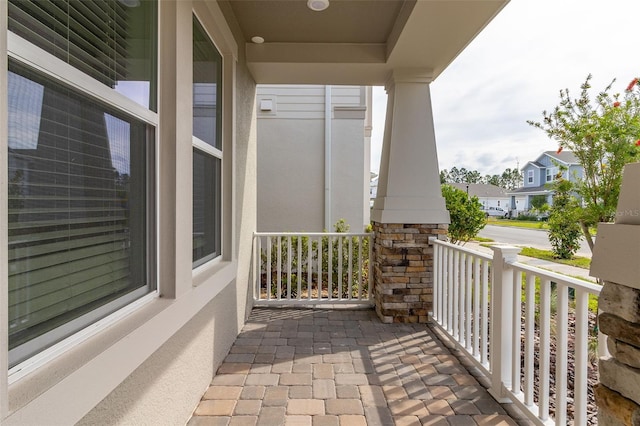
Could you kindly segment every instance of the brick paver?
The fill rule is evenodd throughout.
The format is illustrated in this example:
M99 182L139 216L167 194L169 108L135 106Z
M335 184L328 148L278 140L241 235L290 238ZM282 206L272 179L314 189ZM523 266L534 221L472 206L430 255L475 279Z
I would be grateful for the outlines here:
M211 425L306 425L313 426L406 425L524 425L528 423L492 398L483 386L487 382L466 369L467 362L463 363L443 344L425 324L382 324L372 310L268 309L259 308L254 311L216 374L189 422L188 426Z

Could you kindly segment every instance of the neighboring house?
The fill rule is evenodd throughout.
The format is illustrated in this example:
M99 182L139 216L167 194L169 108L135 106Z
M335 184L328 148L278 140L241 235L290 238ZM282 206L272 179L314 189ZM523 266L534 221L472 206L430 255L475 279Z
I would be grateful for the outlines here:
M377 229L375 247L382 247L384 230L424 224L418 245L441 233L449 220L440 191L430 85L505 5L508 0L444 1L332 1L327 12L310 10L317 2L264 0L260 1L132 0L102 1L0 0L0 201L0 263L0 424L7 425L185 424L244 324L253 306L252 279L253 236L257 229L259 196L256 85L269 84L385 86L389 99L377 197L371 215ZM432 298L423 299L420 320L427 320ZM368 199L360 187L341 196ZM407 246L385 246L384 251L399 256ZM377 311L395 321L393 312L379 304ZM331 120L336 127L348 126L349 118ZM358 153L353 169L362 174L362 159ZM420 285L433 286L430 269ZM254 345L267 344L258 330ZM323 164L324 153L307 153ZM284 149L276 154L286 158L293 153Z
M560 153L553 151L546 151L539 156L536 160L528 162L522 169L523 177L523 186L513 191L508 192L510 199L510 203L509 208L517 213L528 211L532 208L531 201L533 197L541 195L545 197L548 204L552 205L553 192L548 185L557 179L561 169L566 169L562 173L562 178L572 181L583 178L583 169L573 152L569 151L564 151Z
M466 192L471 196L476 196L483 207L483 210L487 210L492 207L499 207L507 211L510 199L505 189L491 184L477 184L455 183L449 183L449 185Z
M258 232L319 232L333 229L334 223L344 218L353 232L362 232L369 223L370 209L369 201L371 114L371 87L355 86L343 86L257 85L258 189Z

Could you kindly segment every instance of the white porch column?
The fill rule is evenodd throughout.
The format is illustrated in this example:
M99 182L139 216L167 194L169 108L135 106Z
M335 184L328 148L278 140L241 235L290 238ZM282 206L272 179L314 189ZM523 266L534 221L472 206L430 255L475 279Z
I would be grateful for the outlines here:
M428 239L432 237L440 238L446 234L449 215L441 193L429 85L432 79L430 70L414 69L396 69L387 83L388 102L377 196L371 216L375 236L374 249L374 293L377 313L383 322L427 322L429 313L433 307L433 246Z
M388 100L377 196L372 213L372 221L382 223L449 224L449 217L441 191L429 85L432 79L430 70L416 69L396 69L386 85Z

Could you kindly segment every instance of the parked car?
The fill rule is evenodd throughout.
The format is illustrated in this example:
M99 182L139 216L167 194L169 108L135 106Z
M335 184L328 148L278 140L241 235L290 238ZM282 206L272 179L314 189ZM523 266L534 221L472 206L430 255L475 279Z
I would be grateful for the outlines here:
M495 217L508 217L508 212L503 209L500 207L489 207L485 209L483 209L483 213L484 211L486 217L492 216Z

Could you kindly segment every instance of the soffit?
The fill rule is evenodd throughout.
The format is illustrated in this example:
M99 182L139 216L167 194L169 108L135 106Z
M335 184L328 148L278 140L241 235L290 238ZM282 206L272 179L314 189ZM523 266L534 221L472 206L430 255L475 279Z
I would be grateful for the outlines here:
M257 83L337 84L384 85L393 70L400 68L418 69L435 79L446 67L506 4L508 0L331 0L329 8L321 12L308 10L305 0L223 0L221 5L227 21L232 21L241 35L245 50L248 67ZM265 43L256 45L250 41L253 36L264 37Z

